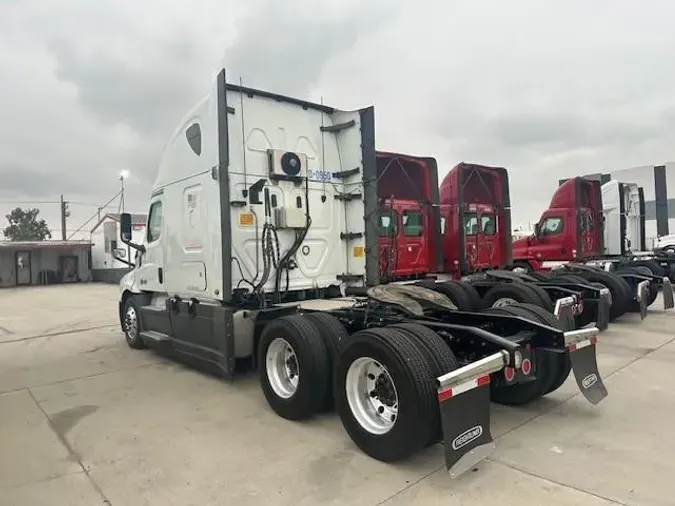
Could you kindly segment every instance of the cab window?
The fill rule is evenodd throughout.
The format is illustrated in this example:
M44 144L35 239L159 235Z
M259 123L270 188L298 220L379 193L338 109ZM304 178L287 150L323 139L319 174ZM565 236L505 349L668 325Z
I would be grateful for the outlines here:
M478 218L477 213L471 212L464 212L464 222L463 224L465 236L473 236L477 235L479 231Z
M419 211L411 211L405 210L402 215L403 235L406 236L419 237L423 235L423 214Z
M492 236L496 234L496 219L495 214L489 213L491 214L481 214L481 230L484 235Z
M563 217L548 217L542 222L540 229L540 234L543 236L547 236L556 235L561 233L563 229Z
M396 215L395 211L391 210L379 210L378 227L378 235L381 237L391 237L395 236L397 232L396 221Z
M158 201L153 203L150 208L148 220L147 233L147 240L149 244L159 239L161 233L163 216L162 218L162 202Z

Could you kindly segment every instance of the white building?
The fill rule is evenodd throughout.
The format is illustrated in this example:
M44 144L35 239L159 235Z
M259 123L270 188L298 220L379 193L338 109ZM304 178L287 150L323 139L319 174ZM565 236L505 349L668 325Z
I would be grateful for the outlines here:
M120 240L120 214L106 214L90 231L90 241L92 245L92 276L94 281L117 283L120 279L131 267L117 259L119 258L132 262L134 258L134 250L125 245ZM132 214L132 242L139 244L142 243L146 228L147 214Z
M603 184L608 181L615 180L624 183L635 183L643 188L645 203L645 233L646 247L650 248L657 237L675 233L675 162L670 162L657 166L650 165L624 169L610 170L602 173L588 174L582 177L597 179ZM668 188L671 183L673 188Z

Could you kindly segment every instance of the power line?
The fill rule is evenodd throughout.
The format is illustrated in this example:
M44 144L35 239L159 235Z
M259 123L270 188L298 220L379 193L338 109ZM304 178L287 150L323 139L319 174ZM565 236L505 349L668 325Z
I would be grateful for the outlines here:
M95 213L87 220L66 239L68 240L71 238L78 232L82 230L86 225L99 216L99 210ZM115 194L111 199L102 206L96 206L102 209L107 207L118 197L123 194L124 190L123 188Z
M60 201L0 201L0 204L14 204L37 205L56 204L60 204ZM92 207L102 207L97 204L81 202L71 201L66 201L70 204Z

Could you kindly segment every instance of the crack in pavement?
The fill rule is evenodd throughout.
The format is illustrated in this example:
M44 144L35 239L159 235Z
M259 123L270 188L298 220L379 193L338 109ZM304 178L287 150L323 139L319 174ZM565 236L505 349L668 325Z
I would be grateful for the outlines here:
M30 388L25 388L35 404L45 417L51 429L67 451L71 459L78 463L80 467L92 486L101 497L104 505L112 506L112 504L105 494L102 489L89 473L82 461L81 457L67 440L64 434L60 432L54 422L43 408L34 395Z
M107 328L111 328L119 325L115 323L113 324L107 324L67 330L36 335L7 340L0 342L0 345L5 344L33 340L37 339L78 333Z

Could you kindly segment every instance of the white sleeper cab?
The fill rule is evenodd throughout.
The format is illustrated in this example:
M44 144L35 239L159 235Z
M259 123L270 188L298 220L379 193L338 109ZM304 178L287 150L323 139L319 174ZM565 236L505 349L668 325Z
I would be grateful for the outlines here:
M222 69L205 98L185 116L163 151L149 203L146 231L142 241L132 242L130 214L121 215L121 240L136 252L133 268L120 282L119 316L126 339L131 348L149 347L230 378L245 364L257 368L266 401L279 416L296 421L334 407L350 437L361 450L382 462L402 459L431 444L443 441L447 468L454 477L486 457L494 447L489 426L489 400L511 405L526 404L559 388L573 369L580 390L595 404L607 394L597 369L595 354L596 326L575 330L569 326L575 298L560 299L554 314L517 304L495 311L458 311L451 299L426 284L380 284L375 116L373 107L347 111L228 83ZM446 281L458 288L466 283Z

